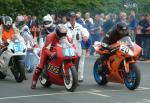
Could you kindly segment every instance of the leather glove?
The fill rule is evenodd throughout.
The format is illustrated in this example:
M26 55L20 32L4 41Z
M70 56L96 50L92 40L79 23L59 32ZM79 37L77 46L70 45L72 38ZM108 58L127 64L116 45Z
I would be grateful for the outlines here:
M101 43L102 48L108 50L112 49L111 48L111 46L105 43Z
M111 52L113 52L117 50L117 48L110 45L105 44L107 43L102 43L102 48L110 51Z
M56 52L52 52L50 58L49 56L49 60L52 60L56 58L57 57L57 53Z

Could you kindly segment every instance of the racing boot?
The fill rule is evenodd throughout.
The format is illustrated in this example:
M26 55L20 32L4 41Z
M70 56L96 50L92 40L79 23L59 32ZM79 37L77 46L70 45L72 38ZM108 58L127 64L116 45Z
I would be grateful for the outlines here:
M35 89L36 87L37 82L40 74L41 74L42 70L43 69L41 69L38 67L37 67L34 72L33 75L32 82L31 89Z

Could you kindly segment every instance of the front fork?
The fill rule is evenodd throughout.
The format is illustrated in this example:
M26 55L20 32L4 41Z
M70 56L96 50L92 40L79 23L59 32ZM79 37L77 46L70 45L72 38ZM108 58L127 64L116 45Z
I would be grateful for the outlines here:
M63 72L62 73L63 79L64 79L69 82L69 76L70 76L68 71L69 67L68 63L65 64L63 61L62 68Z
M63 61L62 67L63 71L63 75L66 76L68 76L68 69L73 66L74 66L74 64L70 62L68 63L64 63Z
M124 60L123 63L124 61L125 72L128 73L129 73L129 62L126 62L125 58Z
M135 63L135 61L132 57L130 61L126 61L126 59L124 59L124 65L126 73L129 73L130 71L130 65L129 67L130 63Z

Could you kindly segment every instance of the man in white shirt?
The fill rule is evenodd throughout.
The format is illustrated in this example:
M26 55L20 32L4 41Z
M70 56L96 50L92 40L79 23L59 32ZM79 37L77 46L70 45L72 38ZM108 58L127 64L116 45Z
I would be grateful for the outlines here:
M75 12L70 12L68 16L69 16L69 20L65 25L65 26L67 29L67 35L70 43L72 43L74 45L79 56L80 58L78 63L77 61L77 65L76 67L78 71L78 79L79 83L81 80L81 82L83 81L83 77L84 65L85 54L82 53L81 42L84 38L84 41L88 40L89 36L89 34L87 30L88 29L83 28L82 25L78 24L76 21L76 16Z

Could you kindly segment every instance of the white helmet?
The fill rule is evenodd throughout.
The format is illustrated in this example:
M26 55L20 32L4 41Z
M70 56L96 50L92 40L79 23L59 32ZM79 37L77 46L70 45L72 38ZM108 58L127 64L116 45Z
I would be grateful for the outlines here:
M51 27L53 24L53 19L52 18L49 14L43 17L43 23L45 28Z

